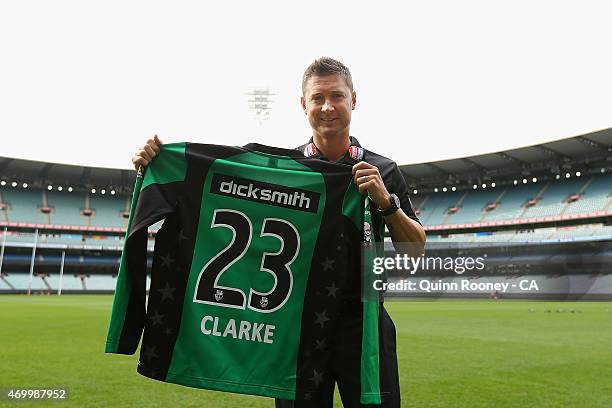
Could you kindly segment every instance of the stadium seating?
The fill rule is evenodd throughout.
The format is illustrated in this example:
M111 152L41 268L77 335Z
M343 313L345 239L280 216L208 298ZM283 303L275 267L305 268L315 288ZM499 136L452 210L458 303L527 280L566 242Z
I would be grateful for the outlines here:
M448 215L448 209L456 204L465 193L453 192L447 193L433 193L429 197L423 208L420 208L420 218L423 225L442 225L444 220Z
M507 187L472 190L464 192L431 193L425 196L416 196L413 200L413 205L420 210L420 219L425 226L471 223L512 219L523 219L556 215L588 213L612 208L612 175L607 174L590 177L556 180L544 183L530 183ZM568 198L576 193L580 196L576 201L568 202ZM490 211L486 211L486 206L491 203L496 203L496 208ZM524 205L531 199L537 199L536 204L530 207ZM451 214L447 211L452 207L456 207L457 211Z
M563 214L569 214L586 213L603 210L610 205L612 190L612 181L609 177L599 177L593 178L583 193L579 200L573 202L568 204Z
M39 209L42 206L43 198L41 190L33 190L5 187L1 187L1 193L3 202L9 205L7 213L8 222L44 223L48 222L48 217L40 212Z
M4 280L7 278L2 278L4 279L0 279L0 291L3 290L10 290L11 288L8 283L11 283L7 280Z
M430 234L427 240L429 242L465 243L478 242L494 242L498 243L511 242L531 242L554 241L580 240L585 238L598 239L612 239L612 225L606 226L599 224L580 225L582 226L556 228L554 227L542 228L526 231L512 231L465 233L454 234L446 236Z
M62 290L78 291L97 290L111 291L115 289L116 283L116 277L109 275L94 275L86 276L83 284L80 277L70 273L65 273L62 279ZM15 290L27 290L29 282L29 274L21 273L10 273L5 276L5 280L11 284ZM31 290L36 292L39 291L48 291L49 289L40 276L33 275ZM49 274L45 279L53 291L57 291L60 283L60 274ZM0 280L0 290L8 290L11 288L2 280ZM147 279L147 289L151 280Z
M14 243L26 243L30 244L34 242L35 238L34 234L32 233L18 233L10 231L8 231L6 236L6 240L7 244Z
M29 282L29 274L13 274L9 273L5 278L15 289L20 290L27 290ZM33 276L31 290L46 290L47 288L39 277Z
M480 222L486 213L485 208L488 203L496 202L498 198L503 192L503 190L495 188L476 192L469 192L458 206L459 210L454 214L448 216L444 223L453 224Z
M114 227L125 228L128 221L121 214L129 208L130 197L125 195L105 196L66 191L62 192L33 189L14 188L5 186L0 188L0 200L9 206L5 211L0 211L0 221L49 224L54 225L87 226ZM90 216L82 215L82 210L89 208L94 213ZM52 210L49 214L43 214L39 209L46 206Z
M79 276L74 276L74 274L64 274L62 281L62 290L84 290L82 282ZM59 289L59 275L58 280L54 289Z
M87 290L114 290L116 285L116 278L108 275L90 275L86 280Z
M94 214L91 218L91 226L114 227L127 227L127 219L122 217L122 213L129 208L125 197L119 197L94 195L90 195L90 207L94 212Z
M589 213L612 208L612 175L606 174L588 177L555 180L544 183L531 183L484 189L433 193L413 197L413 205L420 210L420 218L425 226L471 223L512 219L523 219L556 215ZM4 203L9 204L8 210L0 212L5 221L50 224L125 228L128 222L122 215L129 206L130 197L125 195L106 195L23 189L4 186L0 190L0 197ZM42 214L38 209L44 205L49 207L53 210L49 215ZM83 216L80 211L89 207L93 212L91 216ZM531 199L537 199L535 205L526 208L525 204ZM580 195L576 201L568 202L568 197L575 194ZM487 205L495 202L496 208L486 212ZM448 212L451 207L456 207L456 212ZM151 228L158 229L159 223Z
M85 195L81 193L65 193L52 191L46 193L48 198L48 202L53 211L50 215L50 223L57 225L87 225L87 217L81 215L81 211L85 206Z
M560 215L563 209L567 204L566 200L570 195L580 193L588 181L584 179L574 179L572 180L561 180L549 182L537 197L529 197L538 199L537 204L526 209L521 216L521 218L543 217L547 216Z
M39 234L37 243L39 247L64 245L71 247L78 247L82 246L91 247L99 247L116 250L122 248L124 244L124 236L90 236L78 234ZM34 233L15 232L9 231L6 238L7 245L17 244L20 245L33 243L35 238ZM151 237L148 241L148 247L150 251L153 251L155 239ZM2 240L2 234L0 231L0 243Z
M483 219L483 221L494 221L508 219L514 219L519 218L524 209L523 205L531 198L536 196L543 187L542 184L533 183L529 184L506 187L504 193L497 205L496 209L487 213Z
M83 244L83 237L77 234L73 235L74 234L64 234L60 235L43 235L39 238L39 242L47 244L72 245L76 245Z

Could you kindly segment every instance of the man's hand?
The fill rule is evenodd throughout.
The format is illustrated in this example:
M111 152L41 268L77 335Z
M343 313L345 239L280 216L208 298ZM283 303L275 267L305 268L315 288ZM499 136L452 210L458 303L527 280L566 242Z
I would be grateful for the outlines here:
M138 170L140 166L146 167L157 155L160 151L160 146L162 142L156 134L153 139L147 140L146 144L136 152L132 159L132 162L136 170Z
M401 253L405 253L413 257L417 257L423 254L426 237L424 230L419 223L409 218L400 207L395 213L384 217L384 221L388 228L394 245L397 251ZM352 171L354 175L355 181L361 193L368 192L372 200L381 209L388 209L391 205L391 197L384 184L380 175L378 168L374 166L362 161L353 166ZM401 243L410 243L413 245L398 245Z
M362 194L368 193L370 197L379 208L385 209L391 206L391 197L384 184L380 174L378 168L366 162L362 161L353 166L352 171L354 175L355 181L359 189Z

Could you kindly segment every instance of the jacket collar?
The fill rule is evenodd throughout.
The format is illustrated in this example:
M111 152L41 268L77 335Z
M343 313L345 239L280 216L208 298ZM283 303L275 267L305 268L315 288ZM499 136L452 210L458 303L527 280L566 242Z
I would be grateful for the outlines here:
M364 154L365 152L356 138L352 136L350 136L351 143L349 148L342 158L337 162L349 164L354 164L364 159ZM311 137L308 143L300 147L299 151L300 149L306 158L307 157L324 160L329 160L321 154L316 147L313 141L313 138Z

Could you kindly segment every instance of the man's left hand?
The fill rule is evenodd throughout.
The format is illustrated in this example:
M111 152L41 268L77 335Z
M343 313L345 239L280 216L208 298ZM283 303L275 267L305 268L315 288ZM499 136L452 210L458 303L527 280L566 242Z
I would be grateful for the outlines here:
M363 194L368 193L372 201L380 208L385 209L391 206L391 197L383 182L378 168L366 162L362 161L353 166L352 171L354 178L359 190Z

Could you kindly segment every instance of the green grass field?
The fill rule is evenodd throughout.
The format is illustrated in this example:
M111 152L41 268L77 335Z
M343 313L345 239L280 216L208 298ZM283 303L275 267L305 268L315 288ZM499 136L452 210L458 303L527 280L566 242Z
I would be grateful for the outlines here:
M413 301L386 303L397 327L403 407L612 407L612 303L596 302L571 303L507 301ZM112 296L20 296L0 295L0 387L68 387L70 396L66 402L46 405L89 407L126 406L239 407L274 407L271 399L194 389L150 380L136 373L137 356L104 355L103 350ZM4 406L18 406L4 401ZM28 403L22 406L43 405Z

